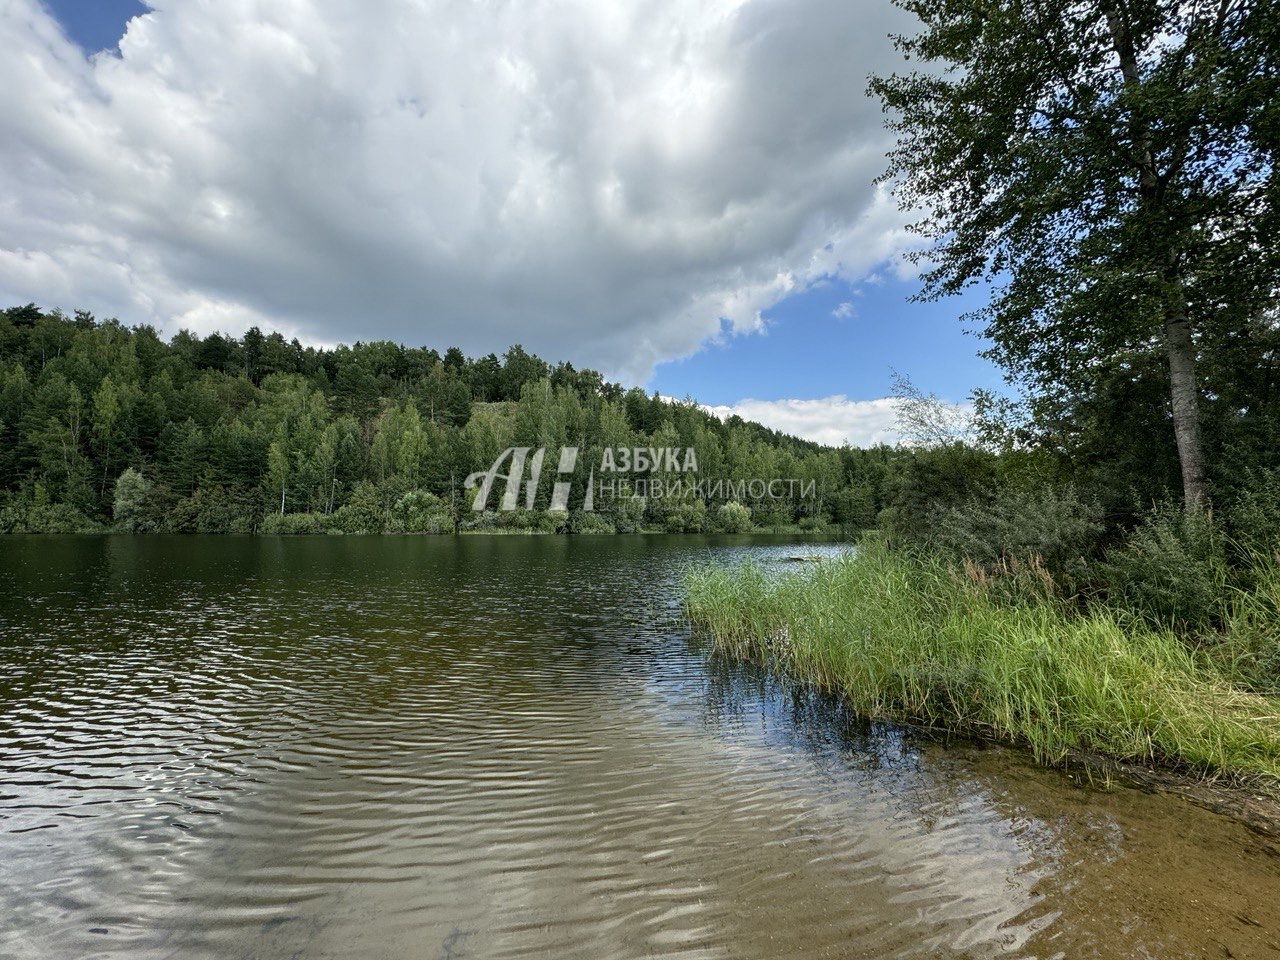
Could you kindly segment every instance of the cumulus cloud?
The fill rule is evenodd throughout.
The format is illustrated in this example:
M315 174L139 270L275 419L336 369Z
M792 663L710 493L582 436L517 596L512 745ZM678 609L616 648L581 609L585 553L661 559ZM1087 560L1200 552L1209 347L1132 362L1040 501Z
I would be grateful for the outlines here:
M867 447L879 444L896 444L902 439L896 429L897 401L893 398L866 400L851 400L842 394L819 399L743 400L731 405L710 405L703 408L723 419L736 415L801 438L831 446L849 445L857 447Z
M827 276L858 280L892 259L908 243L899 212L871 180L882 170L886 139L878 106L863 97L866 75L895 63L886 34L909 27L885 0L724 0L525 0L149 0L152 11L131 21L119 50L85 59L36 0L5 0L0 7L0 245L0 298L93 310L163 327L237 332L257 323L320 342L381 337L488 352L513 342L641 381L658 361L687 354L720 330L757 331L762 309Z
M832 315L838 319L849 319L855 317L857 312L853 303L849 301L845 301L838 304L836 308L832 311Z

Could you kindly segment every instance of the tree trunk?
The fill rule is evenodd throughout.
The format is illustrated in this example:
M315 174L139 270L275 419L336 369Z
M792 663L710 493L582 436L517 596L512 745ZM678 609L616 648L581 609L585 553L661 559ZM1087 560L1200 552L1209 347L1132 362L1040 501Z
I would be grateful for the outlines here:
M1175 434L1181 469L1185 508L1200 509L1208 506L1209 502L1199 417L1199 386L1196 371L1196 358L1190 323L1186 315L1184 295L1180 285L1175 283L1166 306L1164 328L1169 364L1171 403Z
M1166 283L1163 314L1165 342L1169 363L1171 405L1184 494L1184 506L1189 510L1205 508L1209 503L1199 416L1199 386L1196 371L1196 357L1190 319L1187 314L1185 290L1175 267L1170 267L1165 275ZM1149 125L1140 114L1130 113L1130 130L1137 153L1137 178L1140 203L1148 213L1155 213L1161 206L1161 191ZM1142 79L1132 30L1122 7L1113 0L1104 0L1101 5L1125 84L1132 92L1141 87ZM1171 249L1165 252L1170 264L1176 263L1176 251Z

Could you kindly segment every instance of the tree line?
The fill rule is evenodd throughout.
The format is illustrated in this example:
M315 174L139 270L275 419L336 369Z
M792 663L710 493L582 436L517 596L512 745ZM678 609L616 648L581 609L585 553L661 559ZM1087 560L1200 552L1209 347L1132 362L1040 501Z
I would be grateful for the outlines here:
M502 356L466 357L460 350L407 347L383 341L321 349L251 328L242 338L181 332L166 341L150 326L130 327L80 311L71 316L26 305L0 311L0 530L33 532L109 529L186 532L421 532L490 527L593 530L657 528L671 530L744 529L753 526L870 526L882 506L886 481L898 451L825 448L734 417L723 421L690 402L674 402L608 381L595 371L548 363L515 345ZM693 448L700 476L731 481L781 477L804 481L816 494L809 499L741 504L692 499L617 498L588 516L547 514L555 463L549 461L532 510L474 515L464 481L514 444L547 448L551 459L563 445L579 446L584 463L600 463L604 448ZM588 470L577 471L571 505L581 505Z

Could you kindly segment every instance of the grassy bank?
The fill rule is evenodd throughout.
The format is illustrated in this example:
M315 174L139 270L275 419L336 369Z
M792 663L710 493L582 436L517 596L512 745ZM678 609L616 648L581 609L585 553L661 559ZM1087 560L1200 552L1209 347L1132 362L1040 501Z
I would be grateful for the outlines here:
M693 571L688 581L687 605L692 621L708 631L719 649L735 655L770 659L796 678L840 694L854 709L868 716L897 719L1024 744L1045 762L1056 762L1076 750L1210 775L1227 774L1280 780L1280 701L1239 689L1211 658L1168 633L1144 626L1119 613L1098 609L1083 614L1051 599L1011 601L980 580L972 580L939 562L913 559L870 543L854 555L779 580L751 566Z

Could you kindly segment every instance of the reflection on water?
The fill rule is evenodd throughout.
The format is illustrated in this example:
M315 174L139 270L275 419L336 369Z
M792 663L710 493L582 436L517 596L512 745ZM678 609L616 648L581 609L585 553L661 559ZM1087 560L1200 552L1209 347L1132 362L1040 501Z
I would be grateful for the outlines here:
M939 743L890 725L860 723L832 703L740 665L709 660L680 619L678 582L686 563L752 554L767 561L840 548L732 538L184 538L3 538L0 557L0 956L279 957L1246 957L1280 955L1280 860L1271 844L1228 822L1168 798L1080 788L1009 751Z

